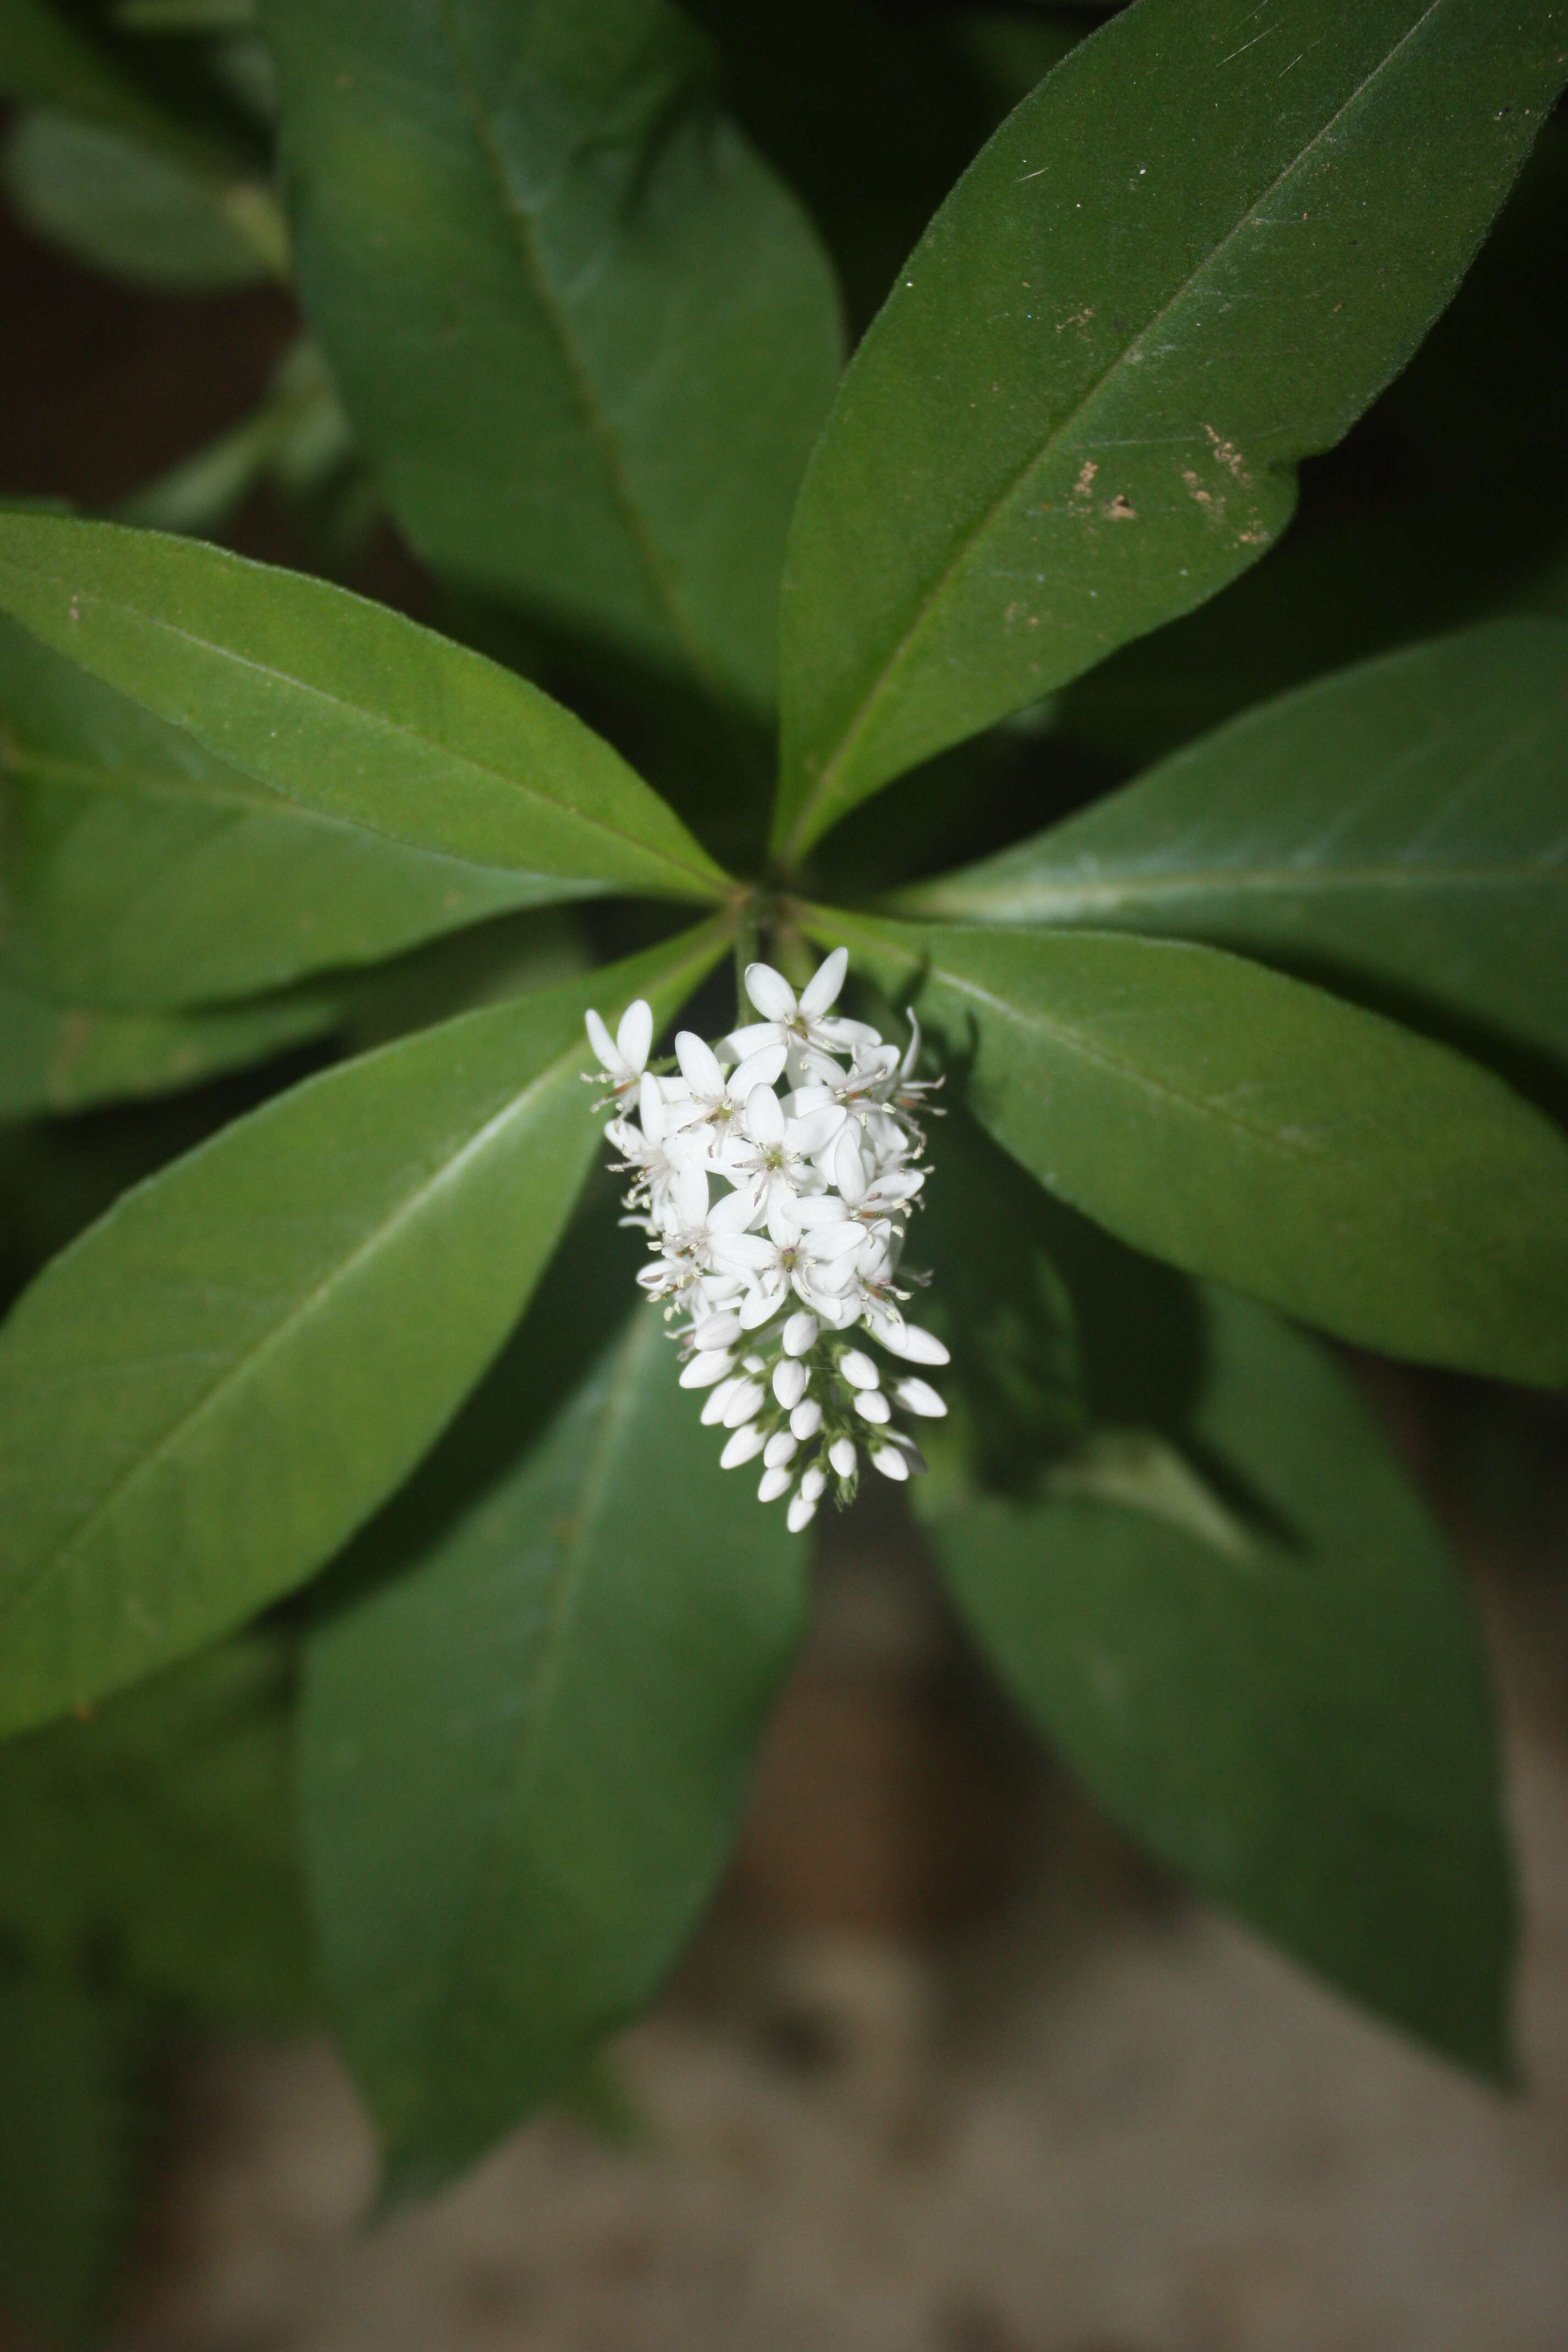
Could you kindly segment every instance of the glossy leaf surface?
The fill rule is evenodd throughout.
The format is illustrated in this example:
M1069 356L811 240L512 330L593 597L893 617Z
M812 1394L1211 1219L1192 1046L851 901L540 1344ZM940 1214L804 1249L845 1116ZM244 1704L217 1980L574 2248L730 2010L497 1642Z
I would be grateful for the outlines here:
M115 1983L204 2016L286 2025L309 2021L316 2005L313 1956L292 1797L292 1664L278 1643L249 1636L188 1663L91 1713L0 1746L0 1931L37 1967L110 1973Z
M124 1685L232 1627L316 1570L416 1462L489 1363L543 1269L601 1139L583 1084L582 1011L592 1002L613 1019L633 995L648 995L662 1023L723 950L710 928L582 980L426 1030L279 1096L124 1198L32 1284L0 1335L0 1726L20 1728Z
M324 583L174 538L49 516L0 512L0 608L41 641L247 776L319 815L345 819L411 845L533 878L540 899L616 889L699 899L721 894L722 875L662 801L593 732L523 679L387 610Z
M832 278L804 213L714 104L714 64L700 35L666 0L268 0L263 21L281 70L288 161L303 299L395 514L426 560L460 582L758 706L772 701L784 539L796 488L837 376L839 329Z
M1075 817L979 866L898 895L894 907L913 915L1014 926L1091 925L1209 940L1329 981L1378 986L1568 1055L1568 625L1523 620L1488 626L1348 671L1245 716Z
M0 623L0 783L6 820L5 877L11 903L10 957L17 971L65 1002L133 1008L198 1005L285 986L314 970L372 962L435 935L559 891L534 877L415 849L351 822L315 815L208 752L186 731L165 723L11 624Z
M809 1548L755 1502L755 1476L721 1471L657 1312L644 1306L572 1390L570 1365L601 1339L605 1320L563 1260L513 1349L385 1528L395 1573L315 1637L309 1650L300 1771L324 1968L349 2053L382 2136L393 2192L428 2191L561 2087L595 2040L647 2003L696 1923L734 1837L761 1720L801 1631ZM630 1286L617 1260L616 1306Z
M1568 1139L1487 1071L1384 1019L1244 959L1197 944L1105 932L1016 933L1001 929L879 924L843 915L818 915L812 935L849 944L889 994L918 983L918 1007L942 1034L977 1117L1040 1182L1127 1241L1192 1272L1213 1276L1342 1337L1397 1354L1554 1386L1568 1377Z
M252 178L201 173L116 129L40 109L18 122L5 147L5 179L13 202L32 228L88 265L159 291L191 293L225 290L287 274L289 237L270 193Z
M1196 604L1264 552L1290 518L1298 460L1333 443L1407 358L1461 276L1568 72L1553 0L1514 0L1504 36L1492 0L1373 0L1325 11L1319 0L1279 0L1256 26L1228 0L1143 0L1075 49L1004 124L942 207L851 365L809 470L790 540L784 619L784 751L776 839L793 856L889 778L1066 681L1124 641Z
M1202 1298L1203 1376L1184 1433L1234 1484L1253 1539L1243 1561L1151 1514L1086 1498L1005 1499L952 1488L935 1496L930 1527L952 1591L1006 1685L1096 1795L1162 1862L1217 1898L1351 1996L1458 2059L1491 2074L1509 2072L1508 1977L1515 1929L1510 1874L1500 1813L1496 1743L1478 1623L1433 1525L1387 1454L1352 1388L1313 1345L1247 1302L1211 1289ZM1158 1346L1158 1327L1122 1345Z
M340 995L331 988L241 1003L208 1012L118 1013L89 1005L63 1003L26 987L6 961L0 959L0 1120L13 1120L174 1091L222 1072L246 1067L325 1035L341 1023L343 1010Z

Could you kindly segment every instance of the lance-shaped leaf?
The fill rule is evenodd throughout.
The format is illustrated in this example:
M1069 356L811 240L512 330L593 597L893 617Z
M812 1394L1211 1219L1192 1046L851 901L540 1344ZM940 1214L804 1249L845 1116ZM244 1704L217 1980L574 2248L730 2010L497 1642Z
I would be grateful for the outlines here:
M317 1569L420 1457L499 1348L548 1260L600 1137L583 1085L582 1012L594 1002L611 1018L634 996L647 995L662 1023L723 950L715 925L606 971L426 1030L279 1096L127 1196L37 1279L0 1331L0 1728L22 1727L121 1686L233 1626Z
M714 104L715 68L705 41L667 0L600 0L593 8L518 0L267 0L262 21L279 66L300 277L307 309L395 512L423 556L458 580L758 706L771 703L784 532L805 459L831 398L840 356L837 301L829 270L804 213Z
M5 143L3 175L13 202L31 227L89 266L163 292L218 291L288 275L287 227L271 192L251 176L200 172L115 128L42 108L25 115Z
M324 1971L349 2055L381 2132L392 2194L429 2191L560 2088L597 2038L635 2015L658 1988L707 1901L736 1829L762 1715L791 1655L803 1618L808 1549L755 1501L753 1476L721 1471L657 1312L644 1306L573 1393L563 1357L581 1356L584 1311L575 1274L535 1310L496 1374L382 1528L381 1586L316 1635L308 1649L300 1785ZM622 1312L630 1280L616 1264Z
M1354 988L1372 986L1568 1055L1568 625L1521 620L1488 626L1357 667L1247 714L1075 817L974 867L902 892L889 903L902 913L1014 926L1089 925L1205 940Z
M1007 1685L1096 1795L1163 1863L1210 1893L1351 1996L1464 2063L1496 2074L1510 2071L1508 1984L1514 1926L1510 1865L1500 1816L1498 1758L1479 1626L1434 1526L1378 1440L1358 1399L1317 1348L1247 1302L1211 1290L1204 1297L1205 1372L1186 1431L1256 1514L1245 1556L1204 1542L1155 1513L1059 1493L1014 1501L944 1487L930 1526L952 1592Z
M5 871L12 920L6 949L15 971L63 1002L135 1009L202 1004L286 986L312 971L371 962L440 933L563 891L535 877L412 848L346 820L315 815L205 751L199 743L10 624L0 622L0 786L6 823Z
M981 1122L1047 1188L1127 1241L1192 1272L1213 1276L1340 1336L1395 1354L1553 1386L1568 1378L1568 1139L1486 1070L1386 1019L1242 958L1199 944L1121 934L881 924L842 915L813 914L813 936L847 942L889 992L918 983L920 1008L942 1034Z
M784 749L776 840L792 856L887 779L1075 676L1121 643L1195 605L1262 553L1289 520L1297 462L1334 442L1406 359L1462 274L1568 72L1555 0L1521 0L1501 30L1493 0L1281 0L1246 21L1231 0L1142 0L1068 56L996 133L940 212L851 365L809 470L792 531L784 598Z
M79 1110L108 1102L172 1092L229 1070L248 1066L321 1037L342 1024L345 1011L342 992L327 987L211 1010L161 1013L110 1013L92 1005L63 1003L27 988L5 960L0 960L0 1121Z
M35 636L245 775L315 814L359 824L395 841L532 878L538 900L614 889L693 899L721 897L725 877L668 807L597 735L517 675L340 587L173 537L50 516L0 511L0 607Z

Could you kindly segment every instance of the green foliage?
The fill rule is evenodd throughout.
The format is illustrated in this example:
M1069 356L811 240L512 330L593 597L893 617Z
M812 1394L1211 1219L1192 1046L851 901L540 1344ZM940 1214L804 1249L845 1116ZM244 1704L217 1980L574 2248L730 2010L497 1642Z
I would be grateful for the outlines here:
M17 971L64 1001L138 1009L198 1005L281 987L325 968L374 962L417 941L550 894L537 877L411 847L340 818L317 815L205 750L192 732L167 723L11 625L0 624L0 776L9 837L10 958Z
M612 971L433 1028L310 1081L244 1119L130 1195L45 1271L0 1330L1 1725L17 1729L117 1688L233 1626L315 1570L418 1459L496 1353L547 1262L597 1145L579 1082L583 1004L593 995L613 1012L645 992L665 1020L721 951L716 934L700 930Z
M88 264L164 292L223 291L287 273L288 232L268 192L248 178L202 175L116 129L47 110L25 114L5 142L5 182L16 207L31 226Z
M398 517L425 558L461 583L522 606L565 631L690 675L724 696L765 708L772 698L778 586L786 527L802 468L831 397L840 351L831 278L800 208L714 105L712 62L702 41L667 0L525 0L503 8L489 0L267 0L263 24L282 71L289 172L304 300Z
M65 2348L95 2341L132 2209L140 2121L136 2081L145 2042L136 2016L64 1983L0 1975L0 2304Z
M37 1968L90 1981L110 1976L117 1989L207 2016L293 2025L310 2020L318 2002L292 1795L292 1664L281 1643L254 1635L207 1654L92 1712L0 1747L0 1938Z
M571 1374L626 1300L626 1252L605 1252L601 1219L563 1258L508 1355L415 1485L360 1546L354 1563L376 1586L318 1632L309 1649L301 1764L306 1823L326 1979L349 2053L381 2130L394 2194L433 2188L573 2076L594 2042L646 2004L693 1927L732 1840L760 1723L798 1637L805 1606L804 1554L775 1513L759 1519L747 1478L724 1474L674 1374L660 1317L646 1305L572 1388Z
M1041 1183L1125 1240L1190 1271L1217 1277L1340 1336L1394 1353L1551 1386L1568 1381L1568 1139L1485 1070L1390 1022L1244 959L1196 944L1123 934L883 923L816 911L813 934L850 942L889 994L918 982L920 1010L942 1037L980 1119Z
M1568 934L1568 625L1522 620L1491 625L1331 677L1239 719L1074 818L977 866L894 897L895 911L994 925L1113 927L1205 940L1390 1003L1531 1042L1568 1061L1568 965L1555 950Z
M0 611L146 711L182 729L203 750L314 814L346 819L389 839L531 878L536 902L618 888L697 899L720 896L723 876L669 810L598 737L522 678L386 610L330 585L175 539L47 515L0 512Z
M1565 78L1560 26L1549 0L1532 0L1500 42L1491 0L1371 0L1325 15L1319 0L1280 0L1259 34L1240 36L1231 0L1142 0L1067 58L995 135L938 215L848 371L809 472L792 533L784 600L783 780L774 839L792 856L899 772L1060 685L1131 637L1194 605L1265 552L1290 519L1297 462L1334 442L1406 359L1462 274Z
M1444 1549L1341 1373L1268 1307L1393 1354L1544 1385L1568 1381L1568 1139L1493 1069L1551 1102L1568 1053L1563 880L1568 789L1568 461L1560 389L1563 144L1552 131L1454 315L1396 384L1511 187L1568 69L1561 0L1138 0L1109 19L691 0L259 0L281 120L235 0L10 1L0 15L0 88L22 103L10 181L33 222L125 278L189 288L290 269L310 328L257 406L100 521L0 499L0 2272L40 2320L85 2336L129 2179L128 2088L153 2018L308 2015L319 1974L403 2194L443 2181L538 2104L592 2080L594 2043L650 1998L700 1912L732 1836L760 1723L800 1629L808 1552L716 1460L610 1215L572 1213L599 1142L581 1024L646 993L662 1029L731 950L803 971L807 938L854 950L854 982L918 1003L951 1079L900 1284L951 1351L921 1505L956 1599L1026 1712L1152 1851L1361 2001L1483 2073L1505 2073L1511 1901L1479 1647ZM258 487L279 494L314 565L344 577L382 514L431 569L407 590L468 645L332 584L172 535L225 530ZM783 709L771 866L759 795L775 690ZM836 392L841 308L828 249L862 342ZM292 1643L306 1654L297 1776ZM692 1024L732 1020L720 983ZM670 937L669 900L711 919Z
M1012 1499L943 1484L926 1520L954 1597L1012 1691L1100 1798L1167 1865L1207 1890L1366 2005L1468 2064L1505 2076L1511 2063L1505 2014L1515 1925L1482 1646L1469 1603L1429 1519L1386 1454L1352 1389L1313 1346L1244 1300L1205 1288L1198 1310L1199 1374L1173 1418L1182 1438L1228 1487L1248 1549L1205 1542L1155 1507L1131 1508L1059 1483ZM1161 1349L1159 1289L1145 1297L1144 1344Z
M0 1123L47 1112L76 1111L110 1100L155 1095L274 1056L330 1033L342 1020L342 1002L334 992L308 992L213 1011L109 1013L95 1005L58 1002L30 990L0 950Z

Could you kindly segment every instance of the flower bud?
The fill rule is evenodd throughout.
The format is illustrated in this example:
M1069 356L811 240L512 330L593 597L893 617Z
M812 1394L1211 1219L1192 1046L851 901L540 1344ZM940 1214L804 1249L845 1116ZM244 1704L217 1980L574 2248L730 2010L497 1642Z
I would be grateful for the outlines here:
M841 1437L835 1440L829 1449L828 1457L832 1466L842 1479L853 1475L857 1466L857 1456L855 1445L847 1437Z
M884 1343L891 1352L909 1361L933 1366L944 1365L950 1361L950 1351L935 1336L913 1325L904 1323L896 1332L890 1329L884 1337Z
M948 1409L942 1397L924 1381L912 1376L898 1381L893 1391L895 1400L900 1407L918 1415L927 1417L944 1417Z
M774 1369L772 1384L774 1395L780 1404L787 1411L793 1410L805 1395L810 1377L807 1366L797 1358L786 1355L780 1360Z
M710 1351L696 1353L680 1371L679 1385L689 1391L710 1387L725 1378L734 1365L734 1357L727 1352Z
M873 1465L883 1475L897 1483L906 1482L910 1475L910 1466L901 1449L890 1444L884 1444L877 1448L870 1456Z
M840 1358L838 1368L845 1381L857 1390L876 1391L880 1385L880 1375L876 1362L861 1350L850 1349Z
M790 1474L784 1467L767 1467L764 1472L758 1487L758 1499L765 1504L776 1499L788 1490L792 1483Z
M764 1452L764 1463L769 1469L780 1467L790 1463L798 1449L798 1442L788 1431L780 1430L769 1438Z
M855 1402L857 1410L867 1421L876 1424L886 1423L890 1418L890 1409L887 1398L878 1391L866 1390L857 1392Z
M754 1380L743 1380L738 1382L725 1407L721 1417L725 1426L732 1429L753 1419L765 1400L765 1391L761 1383Z
M808 1312L799 1310L789 1317L783 1328L782 1342L785 1354L791 1357L805 1357L815 1345L818 1335L818 1325L816 1318Z
M735 1429L720 1456L720 1467L727 1469L741 1465L753 1458L763 1450L765 1440L763 1431L752 1422Z
M800 1532L808 1525L815 1516L816 1507L815 1501L809 1501L801 1494L797 1494L790 1504L787 1517L787 1525L790 1532Z
M805 1499L813 1504L820 1497L826 1486L826 1474L818 1463L813 1463L802 1475L800 1483L800 1493Z
M790 1416L790 1429L796 1439L804 1442L814 1436L821 1426L824 1412L821 1404L816 1400L806 1399L795 1407Z

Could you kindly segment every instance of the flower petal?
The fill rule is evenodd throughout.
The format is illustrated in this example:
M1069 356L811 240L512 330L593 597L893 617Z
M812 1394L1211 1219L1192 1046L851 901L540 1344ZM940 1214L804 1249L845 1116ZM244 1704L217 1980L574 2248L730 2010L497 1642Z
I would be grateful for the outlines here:
M744 1104L752 1090L758 1086L773 1087L784 1070L786 1055L785 1047L782 1042L772 1040L745 1056L731 1075L728 1083L728 1091L732 1100Z
M810 1020L816 1020L827 1012L840 992L847 969L848 958L847 948L841 946L830 952L801 994L798 1009Z
M715 1099L724 1093L724 1074L710 1047L695 1033L681 1030L676 1037L676 1051L681 1071L695 1095Z
M596 1011L589 1008L584 1016L585 1027L593 1051L603 1067L612 1076L620 1068L620 1059L616 1044L602 1018Z
M747 966L744 976L746 991L753 1005L768 1021L783 1023L794 1019L798 1010L795 993L783 975L768 964L757 962Z
M748 1134L762 1150L777 1150L784 1142L785 1132L784 1116L778 1097L771 1085L759 1084L752 1087L745 1098L745 1123Z
M622 1063L628 1071L641 1071L646 1064L653 1037L652 1009L647 1002L639 998L632 1002L623 1015L617 1031L616 1045Z
M710 1228L713 1258L718 1266L754 1276L776 1265L777 1248L764 1235L740 1231L716 1229L710 1220ZM713 1213L715 1218L741 1195L732 1195ZM741 1310L742 1322L745 1318L743 1307Z

